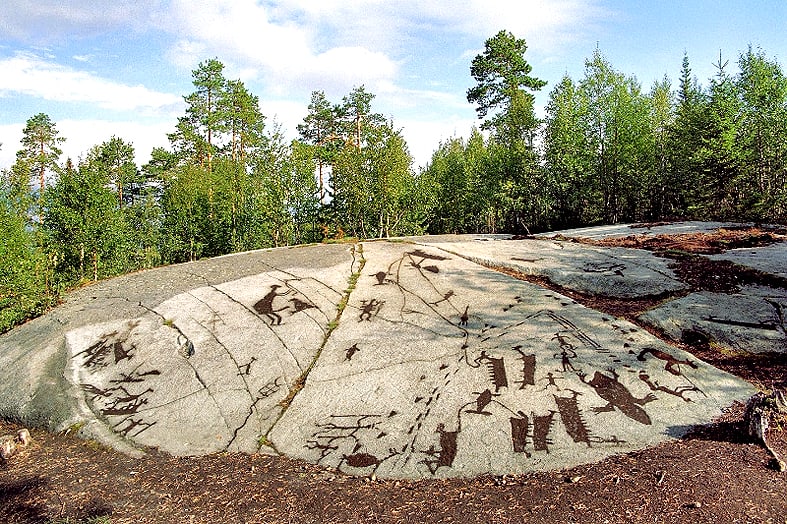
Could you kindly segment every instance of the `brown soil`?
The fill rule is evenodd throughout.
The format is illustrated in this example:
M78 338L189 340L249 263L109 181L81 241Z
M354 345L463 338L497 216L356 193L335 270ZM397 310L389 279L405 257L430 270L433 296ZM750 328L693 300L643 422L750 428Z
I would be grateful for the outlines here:
M598 240L584 239L577 239L578 242L601 246L614 247L623 247L661 251L673 250L691 253L704 254L716 254L731 249L749 247L760 247L787 240L787 228L770 228L742 227L736 228L720 229L714 232L704 233L694 233L667 235L633 235L625 237L615 237Z
M138 460L73 437L32 430L33 444L0 466L0 523L68 522L155 523L162 522L229 523L514 522L581 522L585 523L660 522L759 522L787 523L787 474L768 469L769 456L763 448L748 441L742 424L743 406L735 406L715 423L693 429L687 437L638 452L612 457L598 463L556 472L468 479L400 481L350 477L293 459L258 455L228 454L180 458L153 452ZM737 355L719 352L700 339L676 343L704 360L741 377L761 388L787 388L787 355ZM661 299L626 301L584 296L559 290L581 303L616 316L632 319ZM729 237L722 232L717 238L662 239L668 249L694 253L696 242L709 246ZM776 427L769 432L770 445L783 457L787 456L787 433ZM700 275L708 269L694 265L685 271L697 278L697 288L705 289L709 286ZM20 427L9 421L0 421L0 434L11 434Z

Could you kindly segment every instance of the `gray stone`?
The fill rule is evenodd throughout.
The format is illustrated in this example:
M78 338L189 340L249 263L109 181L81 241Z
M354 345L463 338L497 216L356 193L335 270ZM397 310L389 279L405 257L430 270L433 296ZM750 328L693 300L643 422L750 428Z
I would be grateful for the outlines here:
M597 240L608 238L633 236L652 236L665 234L670 235L690 233L710 233L722 228L753 227L752 223L707 222L691 221L659 223L651 225L636 223L632 224L618 224L603 226L594 226L539 234L540 237L552 237L558 235L568 238L583 238Z
M769 288L746 286L737 294L724 294L707 292L693 293L685 297L668 302L641 315L640 320L658 328L675 340L699 336L723 348L739 352L755 353L787 351L787 325L784 320L787 309L787 290L776 290Z
M764 272L769 273L787 279L787 243L781 242L768 246L753 248L743 248L730 250L720 254L709 257L718 260L726 260Z
M564 467L651 445L682 434L689 426L711 418L733 399L749 397L753 388L667 345L632 324L589 310L565 297L491 271L429 247L374 243L364 245L366 264L337 330L332 334L305 386L269 436L279 451L355 474L375 474L379 477L417 477L515 473Z
M565 467L644 447L682 435L690 426L709 422L727 406L754 393L752 386L701 362L631 324L583 307L566 297L478 265L475 261L527 268L524 258L543 258L539 272L558 266L553 275L567 283L601 281L596 290L632 278L631 293L656 293L670 285L671 277L647 252L612 251L549 241L515 241L473 236L258 251L138 273L90 286L70 295L60 308L0 337L0 415L59 429L80 423L82 434L131 453L152 446L177 455L231 451L281 453L356 474L413 478L515 473ZM650 278L659 280L654 288L643 285Z
M678 280L668 266L669 260L654 256L651 252L635 249L598 247L572 242L546 239L534 240L510 240L491 238L452 242L433 241L431 236L416 241L422 245L430 245L486 266L508 268L526 275L546 277L554 284L586 294L619 298L640 298L659 296L683 290L687 287Z

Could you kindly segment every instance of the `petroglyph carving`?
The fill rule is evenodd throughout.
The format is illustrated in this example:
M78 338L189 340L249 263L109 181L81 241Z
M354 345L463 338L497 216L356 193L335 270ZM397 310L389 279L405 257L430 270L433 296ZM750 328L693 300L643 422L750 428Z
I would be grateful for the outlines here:
M470 305L466 306L464 311L460 318L459 322L459 326L465 326L465 328L468 324L469 318L469 306Z
M555 389L559 391L562 389L557 385L556 380L556 378L552 372L548 372L545 379L543 379L547 381L547 385L542 389L545 391L550 387L554 387L557 388Z
M665 361L665 370L670 373L677 376L681 376L680 364L684 364L694 369L698 368L696 363L687 359L681 360L663 351L653 348L646 348L637 355L637 360L642 362L646 361L645 355L649 354L658 359Z
M453 290L450 290L443 294L442 298L434 302L429 303L432 305L437 305L443 302L448 301L452 298L455 294Z
M567 433L575 443L585 443L589 448L591 445L591 436L590 431L586 423L578 406L577 398L581 393L571 390L572 397L563 397L552 395L555 401L563 424Z
M134 437L151 428L157 423L156 421L150 422L146 422L142 419L136 419L132 417L128 417L112 428L123 437Z
M480 356L473 361L477 364L484 363L487 367L489 373L490 379L495 387L495 392L499 392L500 388L504 387L508 387L508 382L503 358L501 357L497 358L488 356L486 351L481 351Z
M516 417L510 417L511 433L513 451L516 453L523 453L529 458L533 455L527 451L527 444L531 426L532 426L532 441L534 451L541 451L549 453L549 446L552 442L549 436L553 422L555 411L551 411L546 415L535 415L533 412L529 418L523 411L518 411Z
M293 314L301 312L307 309L317 308L315 305L305 300L295 297L290 299L291 304L292 302L294 312Z
M511 417L509 418L511 429L511 436L513 451L516 453L524 453L528 458L532 455L527 450L527 440L529 429L529 417L520 411L518 413L519 417Z
M595 263L591 262L584 265L582 269L584 272L593 273L611 273L617 276L624 277L623 270L627 268L624 264L616 263Z
M147 404L148 400L143 396L154 391L151 387L138 394L130 394L125 388L121 387L118 389L124 392L125 396L116 398L113 402L101 410L102 415L127 415L136 414L140 407Z
M269 291L264 297L254 304L253 308L259 315L263 315L271 321L271 325L280 325L282 322L282 318L279 312L288 309L288 305L277 309L274 308L274 302L277 297L281 297L290 294L293 290L288 289L280 293L277 291L281 286L277 284L272 284Z
M87 368L93 370L105 367L111 364L116 364L123 360L127 360L132 359L134 347L126 348L124 345L124 340L119 338L117 332L113 332L89 347L75 356L84 356L83 365Z
M491 393L490 389L487 389L480 393L474 392L474 394L478 395L475 402L476 404L476 410L467 410L464 412L469 413L478 414L487 416L492 415L492 413L484 410L491 402L494 399L492 398L500 395Z
M537 415L533 414L534 425L533 434L533 443L535 451L544 451L549 453L549 449L548 446L552 444L552 441L548 438L553 422L555 411L550 410L550 412L546 415Z
M677 386L674 390L658 384L658 382L651 380L650 376L643 370L638 373L638 378L648 385L652 391L660 391L680 398L687 402L691 402L692 400L684 395L690 392L701 392L701 390L692 384Z
M554 354L553 358L560 358L563 372L572 371L576 371L570 359L577 358L577 354L574 347L567 339L567 338L559 333L556 332L552 340L558 340L561 350L560 354Z
M525 386L530 385L535 385L536 358L536 354L525 354L519 345L512 348L515 352L519 353L522 363L522 381L516 381L516 383L520 384L520 389L525 389Z
M316 424L317 429L306 443L306 449L319 450L320 456L317 462L320 462L343 445L351 442L350 449L357 450L356 446L360 443L360 434L366 431L376 429L380 419L379 415L330 415L330 422Z
M245 376L249 376L251 372L251 365L258 360L253 355L248 363L241 366L239 366L239 375Z
M651 393L640 399L634 397L624 385L618 380L619 376L613 368L608 376L596 370L592 379L588 381L584 372L577 372L577 375L582 382L592 387L599 396L609 403L604 406L593 408L594 412L598 413L614 411L616 408L628 417L644 425L648 425L652 423L648 414L641 406L658 399Z
M361 350L357 347L357 342L350 347L345 350L345 361L350 361L355 354L356 353Z
M158 376L162 373L160 371L155 369L150 371L145 372L141 372L134 370L130 373L120 373L120 378L110 380L110 383L120 384L127 383L139 383L144 381L148 377Z
M427 450L421 451L426 455L433 458L421 460L421 463L427 466L431 474L434 475L440 467L451 467L456 456L457 452L457 441L461 428L459 428L455 431L446 431L443 422L437 425L436 431L439 435L439 449L435 449L433 444Z
M369 321L379 313L385 301L379 301L376 299L369 300L362 300L361 307L361 312L359 316L359 322L365 321Z
M507 305L503 308L503 312L507 312L511 309L515 307L517 305L522 303L524 299L520 296L515 296L514 299L515 302L513 304L509 304Z
M376 273L371 275L369 275L376 278L377 282L375 286L385 285L386 284L386 280L388 276L388 272L380 271Z
M420 268L422 263L427 260L436 261L442 261L449 260L449 257L428 253L419 248L414 250L410 251L406 254L411 258L411 266L416 268ZM421 259L417 262L413 259L419 258Z
M285 380L281 377L277 377L276 379L267 383L261 388L258 391L258 398L262 399L267 398L277 393L281 388ZM283 383L279 384L280 379Z

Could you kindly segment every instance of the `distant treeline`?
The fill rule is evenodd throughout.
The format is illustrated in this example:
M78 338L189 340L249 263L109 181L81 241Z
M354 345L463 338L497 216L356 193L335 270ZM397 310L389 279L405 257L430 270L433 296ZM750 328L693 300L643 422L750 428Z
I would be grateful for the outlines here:
M486 41L485 51L473 60L468 101L476 106L481 123L467 139L458 137L440 144L427 167L416 173L405 141L393 122L372 110L373 94L358 86L336 104L315 90L297 140L286 142L276 125L267 125L256 98L240 80L227 80L219 60L206 60L193 71L194 92L184 97L186 110L169 137L170 149L155 148L147 165L135 166L133 145L113 136L78 160L60 163L62 138L48 115L38 113L27 121L15 164L3 172L0 194L0 333L54 305L63 289L138 269L246 250L353 237L364 238L430 233L493 232L518 233L594 224L679 218L783 222L787 216L787 80L777 62L750 48L738 58L736 74L720 57L715 75L704 88L692 76L687 56L675 89L666 77L644 93L637 80L615 71L598 50L586 62L585 76L577 82L566 75L551 91L543 121L533 113L533 93L547 83L530 75L525 42L504 31Z

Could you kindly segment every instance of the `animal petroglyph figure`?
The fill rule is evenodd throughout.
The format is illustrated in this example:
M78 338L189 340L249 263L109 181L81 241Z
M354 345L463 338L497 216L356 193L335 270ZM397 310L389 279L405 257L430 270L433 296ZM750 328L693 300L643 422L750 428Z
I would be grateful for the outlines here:
M113 428L117 433L125 437L132 436L136 436L149 429L157 423L156 421L150 422L146 422L142 419L136 419L132 417L129 417L117 425Z
M356 353L361 350L357 347L357 342L350 347L345 350L345 361L350 361L354 355Z
M459 325L460 326L466 326L468 325L469 315L469 304L465 309L463 313L460 318Z
M473 393L478 395L475 402L476 404L476 410L467 410L466 413L470 413L483 415L488 416L493 414L483 409L490 404L493 398L500 395L492 394L490 390L487 389L480 393L475 392Z
M421 464L425 464L433 476L440 467L451 467L456 456L457 452L457 439L461 429L459 428L455 431L446 431L443 423L437 424L436 433L440 434L439 441L440 449L436 449L432 444L428 450L422 452L427 455L434 458L421 460Z
M598 413L614 411L615 407L628 417L644 425L648 425L652 423L648 414L641 406L658 399L651 393L640 399L634 397L624 385L618 380L619 376L615 370L609 370L612 376L596 371L591 380L586 380L587 376L584 372L577 372L578 378L584 383L592 387L599 396L609 403L605 406L593 408L594 412Z
M639 373L638 378L648 385L652 391L659 391L676 396L687 402L693 401L683 395L689 392L701 392L700 389L693 385L686 385L678 386L674 389L659 385L658 383L650 379L650 377L643 369Z
M296 297L289 300L293 305L294 313L298 313L311 308L316 308L316 306L310 303L299 298Z
M260 315L264 315L271 321L271 325L280 325L282 321L282 317L277 313L288 308L288 306L283 307L278 309L274 309L274 301L276 297L288 295L291 291L289 289L281 293L277 292L277 291L281 286L277 284L270 285L270 291L252 307Z
M379 458L373 454L359 451L362 449L361 444L357 444L351 454L347 455L342 455L341 463L345 464L348 466L361 469L373 466L373 471L376 471L379 466L384 462L389 459L400 454L399 452L389 447L389 454L383 458Z
M359 322L366 321L371 321L372 318L378 314L385 302L383 301L379 301L376 299L369 300L363 300L361 304L361 312L359 316Z
M698 368L697 364L689 359L681 360L663 351L653 348L645 348L637 355L637 360L642 362L646 361L645 355L649 354L658 359L665 361L665 370L670 373L676 376L680 376L681 372L679 368L680 364L684 364L694 369Z

